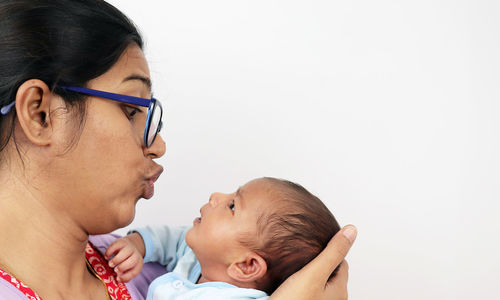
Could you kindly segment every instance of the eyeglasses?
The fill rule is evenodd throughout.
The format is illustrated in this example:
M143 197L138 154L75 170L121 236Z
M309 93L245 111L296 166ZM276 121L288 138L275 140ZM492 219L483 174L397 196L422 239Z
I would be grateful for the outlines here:
M148 107L147 117L144 132L144 144L148 149L153 144L157 134L161 131L163 123L162 122L163 109L159 101L154 98L148 99L113 93L80 87L72 86L57 86L60 88L79 93L117 101L145 107Z
M148 107L147 117L144 132L144 144L148 149L153 144L157 135L161 130L163 125L162 120L163 110L159 101L154 98L148 99L113 93L97 90L74 86L58 86L59 88L83 94L117 101L145 107ZM0 109L0 114L6 115L14 105L15 101Z

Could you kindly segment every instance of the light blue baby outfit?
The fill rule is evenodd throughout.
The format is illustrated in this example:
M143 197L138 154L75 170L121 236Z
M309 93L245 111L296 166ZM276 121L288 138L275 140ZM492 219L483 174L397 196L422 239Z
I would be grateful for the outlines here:
M254 299L265 300L269 298L265 292L254 289L241 288L224 282L209 282L196 284L201 274L201 269L200 264L192 251L187 245L185 239L186 232L190 228L184 227L170 227L166 226L154 227L147 227L135 230L134 231L139 233L143 238L145 245L145 253L144 262L157 262L166 266L168 273L157 278L152 282L148 289L147 300L185 300L196 299L200 300L245 299Z

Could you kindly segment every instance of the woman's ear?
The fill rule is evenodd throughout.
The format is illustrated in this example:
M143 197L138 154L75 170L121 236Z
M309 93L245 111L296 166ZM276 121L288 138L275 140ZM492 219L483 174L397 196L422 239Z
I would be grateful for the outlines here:
M52 94L48 86L43 81L36 79L32 79L25 82L18 88L15 105L17 117L23 131L28 140L39 146L45 146L50 144L50 139L52 135L52 125L50 117L50 107Z
M240 260L229 265L227 272L230 278L236 281L241 282L252 282L264 277L267 271L267 265L264 259L259 255L254 252L250 252Z

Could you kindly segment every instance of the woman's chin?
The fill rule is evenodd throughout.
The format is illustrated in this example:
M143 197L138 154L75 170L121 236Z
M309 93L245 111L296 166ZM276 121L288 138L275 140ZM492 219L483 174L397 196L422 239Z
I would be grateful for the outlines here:
M127 210L127 212L123 211L121 211L119 215L115 215L114 218L111 215L108 220L111 222L113 220L112 224L108 224L101 234L104 234L112 232L118 229L123 228L129 225L133 222L135 215L135 206L131 209Z
M89 234L95 235L100 234L105 234L110 233L118 229L123 228L131 224L135 217L136 209L136 205L139 198L132 198L125 199L122 197L116 199L115 204L109 204L112 208L104 210L103 208L102 210L93 214L95 217L89 220L93 224L88 224Z
M133 221L135 217L135 206L134 206L127 215L122 216L121 220L121 224L120 224L119 228L122 228L127 226L131 224Z

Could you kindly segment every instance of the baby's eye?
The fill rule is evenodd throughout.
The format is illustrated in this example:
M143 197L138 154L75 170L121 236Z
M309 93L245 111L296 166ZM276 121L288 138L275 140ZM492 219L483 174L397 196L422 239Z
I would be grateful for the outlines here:
M235 207L234 200L235 199L231 200L232 201L228 204L228 208L232 210L233 212Z

